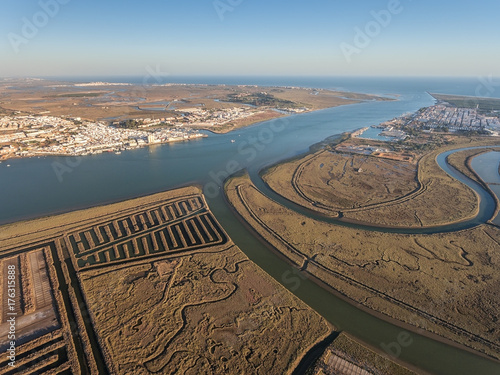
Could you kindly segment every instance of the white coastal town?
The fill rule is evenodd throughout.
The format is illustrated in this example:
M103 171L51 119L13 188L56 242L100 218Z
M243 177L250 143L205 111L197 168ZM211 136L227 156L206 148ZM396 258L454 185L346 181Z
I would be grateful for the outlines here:
M120 152L124 150L155 144L190 140L208 136L193 129L214 129L230 123L242 121L259 122L259 116L277 117L287 114L306 112L307 108L280 110L265 108L256 108L249 106L243 105L237 107L213 109L199 108L195 107L178 109L170 108L168 117L158 118L147 118L107 121L87 121L77 117L64 118L40 114L0 116L0 160L18 157L28 157L46 155L67 155L71 156L93 154L108 151ZM142 105L138 110L159 110L157 105ZM161 109L165 111L170 104Z
M93 154L105 152L116 152L156 144L190 140L208 136L192 129L210 129L233 122L264 114L272 109L261 109L247 106L220 109L192 108L184 108L170 112L170 117L155 119L148 118L132 119L108 123L97 121L87 121L80 118L64 118L46 115L21 115L0 117L0 160L18 157L27 157L47 155L64 155L73 156ZM480 113L477 109L459 108L442 103L437 104L374 126L385 130L379 134L395 140L405 140L408 136L407 131L412 128L428 132L436 131L443 132L473 132L497 137L500 133L500 121L497 115ZM307 111L307 107L281 112L289 114ZM353 137L362 137L367 127L353 133Z
M443 104L439 104L427 108L417 114L414 120L422 126L429 129L444 128L451 132L468 131L485 131L497 135L500 130L500 121L497 117L480 114L477 109L461 108L451 107Z
M392 141L403 141L409 137L408 131L421 131L425 133L439 132L444 133L450 133L473 134L489 136L500 136L500 120L495 110L488 113L481 113L476 109L454 107L446 103L440 103L435 105L421 109L414 113L406 114L388 121L382 123L378 125L372 125L372 128L384 129L377 135L387 137ZM365 138L364 133L370 128L366 127L353 132L352 136L356 137Z
M100 122L88 122L78 118L65 119L51 116L44 116L28 115L30 116L0 117L0 158L3 160L15 157L26 157L46 155L66 155L70 156L94 154L105 152L120 152L124 150L155 144L191 140L207 136L184 126L172 126L164 127L154 130L126 129L110 126ZM144 119L140 122L147 124L153 121L149 119Z

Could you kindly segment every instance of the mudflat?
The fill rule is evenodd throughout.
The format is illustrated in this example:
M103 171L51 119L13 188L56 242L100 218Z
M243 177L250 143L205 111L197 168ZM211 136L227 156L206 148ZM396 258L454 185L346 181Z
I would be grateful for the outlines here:
M372 155L362 155L325 149L307 155L299 159L279 164L265 171L263 179L271 189L289 200L311 209L333 217L341 216L347 219L379 226L402 227L428 227L453 223L473 217L477 214L478 201L474 192L461 182L451 177L437 165L436 156L442 152L455 148L494 144L495 140L480 140L473 142L461 138L451 145L445 146L417 155L413 162L393 160L381 157L376 153ZM474 175L469 169L466 175ZM471 150L467 155L475 153ZM368 145L371 141L364 140ZM462 171L467 168L458 168Z
M427 235L413 235L384 233L343 227L308 218L274 202L258 191L247 176L231 179L226 186L226 194L234 208L247 223L292 264L312 274L329 285L345 297L370 309L409 324L418 329L433 333L499 359L499 333L496 327L500 310L498 288L500 277L497 271L500 264L500 229L489 224L458 232Z
M41 374L65 371L93 373L139 374L158 373L255 373L256 369L268 373L291 373L306 353L316 344L331 334L334 329L325 320L260 269L235 246L210 211L199 188L190 187L77 212L7 225L0 229L0 261L2 266L17 265L19 303L15 308L28 315L49 307L53 314L43 319L39 313L33 324L43 328L29 333L17 348L17 361L27 369Z
M91 121L103 120L111 122L131 119L152 118L156 119L178 117L187 110L197 109L210 111L245 107L251 111L251 115L215 126L191 126L195 128L203 128L219 133L225 133L234 129L285 115L277 110L299 113L371 100L392 100L386 98L370 95L328 90L293 87L264 87L245 85L161 84L152 80L146 80L144 84L117 84L100 82L81 84L69 82L42 80L13 80L0 83L0 94L3 98L0 114L16 114L47 115L68 118L79 118Z

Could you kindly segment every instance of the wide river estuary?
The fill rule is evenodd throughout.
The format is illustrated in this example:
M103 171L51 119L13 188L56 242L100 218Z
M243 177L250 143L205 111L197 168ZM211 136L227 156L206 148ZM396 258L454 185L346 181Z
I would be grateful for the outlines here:
M203 185L210 208L233 240L249 257L279 282L312 307L338 328L381 350L397 340L402 328L375 317L336 297L291 267L254 237L233 215L223 198L221 187L223 180L236 170L247 168L255 182L259 171L266 166L308 151L310 146L330 136L376 124L432 104L434 100L426 91L455 94L472 95L480 83L476 80L457 81L449 80L434 80L330 79L305 79L291 82L250 79L221 83L276 84L328 88L387 95L397 98L397 101L367 102L292 116L255 125L223 135L210 134L208 138L182 143L163 145L123 152L119 155L109 153L78 158L54 157L10 160L0 164L0 223L4 223L70 211L141 196L190 184ZM500 364L483 357L411 332L412 343L398 353L399 359L434 374L500 374ZM487 193L482 200L483 204L490 207L493 201ZM460 228L441 228L449 231Z

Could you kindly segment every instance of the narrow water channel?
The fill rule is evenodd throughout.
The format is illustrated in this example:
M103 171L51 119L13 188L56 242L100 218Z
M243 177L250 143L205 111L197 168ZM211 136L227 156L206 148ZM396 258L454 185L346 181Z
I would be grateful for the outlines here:
M81 158L51 157L9 160L0 164L0 223L7 223L111 203L197 183L204 186L215 185L227 177L230 163L248 169L254 181L259 182L258 171L266 165L307 151L309 146L331 135L376 124L432 104L434 100L420 89L412 89L398 96L398 101L368 102L328 109L258 124L223 135L213 136L196 141L125 151L121 155L109 154L93 155ZM235 218L220 193L213 197L207 196L210 207L233 240L249 257L268 273L339 328L382 350L381 345L394 343L402 329L377 318L336 297L294 269L264 245ZM413 344L401 350L400 359L435 374L500 374L500 364L476 355L413 333ZM436 92L444 91L437 87Z
M398 335L405 330L399 326L374 316L336 296L313 280L308 274L300 272L274 253L251 233L240 221L236 220L222 194L208 199L209 205L219 221L233 240L250 258L275 279L315 310L336 327L351 334L360 340L381 351L385 350L388 355L398 354L398 359L434 374L450 375L471 374L498 375L500 371L500 363L413 332L411 334L411 346L401 347L400 353L391 352L387 348L396 348L392 344L397 342ZM249 170L252 180L262 192L285 206L315 219L363 229L402 233L436 233L457 230L457 225L432 228L410 230L372 227L363 225L344 223L318 215L288 201L275 193L262 182L257 169ZM459 149L440 154L437 159L438 164L451 176L458 179L476 191L481 200L480 211L476 217L460 224L460 229L473 227L490 219L496 206L490 194L479 185L451 167L446 162L446 157L450 154L464 149Z
M449 151L439 154L436 159L439 166L448 174L452 177L460 181L475 191L479 198L480 202L479 210L476 216L458 223L449 224L430 227L418 228L390 227L384 227L353 223L341 219L328 217L292 202L277 193L268 186L262 179L260 175L260 171L255 169L249 169L249 174L251 179L254 184L263 194L284 206L312 219L351 228L389 233L418 234L427 234L453 232L474 227L484 223L491 219L494 214L496 206L496 202L489 192L485 190L482 186L455 169L446 162L447 157L453 153L465 150L485 148L478 145L478 147L463 148Z
M500 151L492 151L479 155L472 159L471 165L474 170L482 179L486 183L490 189L498 198L500 201ZM500 226L500 213L491 221L495 224Z

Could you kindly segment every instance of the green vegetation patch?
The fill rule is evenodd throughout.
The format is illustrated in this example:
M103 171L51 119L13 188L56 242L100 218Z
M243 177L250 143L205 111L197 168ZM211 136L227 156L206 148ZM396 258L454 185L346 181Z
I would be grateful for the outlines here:
M445 101L454 106L461 108L470 108L472 109L477 108L482 111L500 111L500 99L468 96L447 95L441 94L431 94L434 98L440 100Z
M118 124L114 124L115 127L129 129L137 129L139 126L144 124L143 120L128 119L124 121L120 121Z
M254 93L246 95L242 94L236 94L236 93L228 95L226 101L230 102L237 103L247 104L259 107L264 106L279 108L298 108L304 106L292 101L277 98L270 94L263 92L260 93Z

